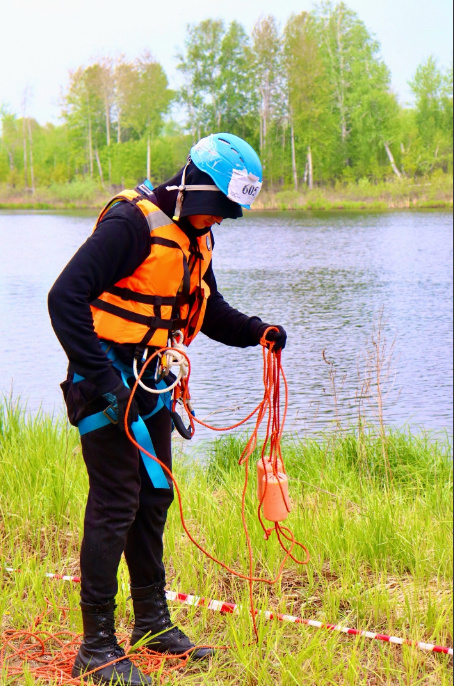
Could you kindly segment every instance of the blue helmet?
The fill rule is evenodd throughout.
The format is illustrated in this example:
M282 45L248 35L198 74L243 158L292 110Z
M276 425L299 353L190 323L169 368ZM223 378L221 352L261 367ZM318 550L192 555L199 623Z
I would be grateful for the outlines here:
M259 157L248 143L235 135L226 133L220 133L211 135L202 139L191 149L190 156L193 162L201 171L206 173L211 177L218 188L232 201L249 210L261 190L263 179L262 167Z

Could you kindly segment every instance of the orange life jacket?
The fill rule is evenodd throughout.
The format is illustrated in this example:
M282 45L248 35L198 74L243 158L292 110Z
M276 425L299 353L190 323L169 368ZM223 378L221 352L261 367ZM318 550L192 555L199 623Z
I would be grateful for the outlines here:
M175 224L157 206L136 190L126 190L113 198L101 212L96 224L95 230L110 208L120 200L134 205L142 212L150 228L151 242L151 251L149 255L133 274L121 280L91 303L95 331L100 338L121 343L133 343L143 346L166 347L171 331L182 330L185 345L189 345L201 329L210 289L203 279L211 262L212 255L213 237L211 232L197 239L197 250L182 230Z

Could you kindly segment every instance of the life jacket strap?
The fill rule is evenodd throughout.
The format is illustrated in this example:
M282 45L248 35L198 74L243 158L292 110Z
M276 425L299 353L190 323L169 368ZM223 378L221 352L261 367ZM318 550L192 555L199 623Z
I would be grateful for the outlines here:
M128 301L132 301L141 303L155 305L158 301L161 306L173 306L178 299L177 297L166 297L150 295L146 295L129 289L116 286L113 286L106 290L106 292L119 297L123 300Z
M122 308L118 306L100 299L96 299L90 303L94 307L113 315L133 322L137 324L143 325L150 329L164 329L169 331L181 329L186 325L187 320L179 319L163 319L159 317L148 317Z
M175 241L161 237L151 236L151 245L157 245L177 249L181 251L183 260L183 279L181 287L181 293L186 299L189 295L190 291L190 272L188 262L185 254L180 245Z

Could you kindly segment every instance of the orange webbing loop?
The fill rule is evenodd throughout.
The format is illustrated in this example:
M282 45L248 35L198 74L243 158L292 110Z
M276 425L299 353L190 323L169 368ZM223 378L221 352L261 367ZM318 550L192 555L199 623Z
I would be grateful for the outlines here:
M240 457L239 464L245 466L245 476L242 497L242 521L247 544L249 563L249 574L245 574L233 569L210 553L197 541L191 533L186 522L183 509L181 491L176 479L166 465L139 445L130 431L127 419L132 401L142 376L153 359L158 355L173 350L170 346L154 352L145 362L131 392L125 419L125 431L130 441L139 449L160 465L173 483L177 495L181 520L184 531L193 544L208 558L236 577L248 581L250 592L250 603L255 635L258 640L258 634L253 587L254 583L263 583L271 586L279 582L288 559L292 559L296 564L303 565L307 564L310 558L307 548L296 540L291 530L282 526L277 520L272 528L267 528L262 518L262 508L267 489L267 482L258 510L258 516L267 541L275 529L279 542L285 554L275 579L270 579L254 576L254 562L252 544L246 518L246 503L249 480L249 465L250 459L257 445L259 430L267 414L266 425L266 434L261 453L262 463L271 462L273 466L273 473L278 474L278 463L283 463L281 448L281 440L288 407L288 386L281 362L281 351L273 352L274 344L266 340L267 332L276 327L271 327L265 331L261 341L264 365L263 374L264 392L263 399L246 418L230 427L219 428L211 426L193 416L188 406L189 396L189 380L191 372L191 363L186 353L179 350L180 354L184 355L188 363L188 375L181 383L181 398L194 431L196 423L216 431L225 431L240 427L257 413L254 429ZM280 381L282 377L285 389L285 400L283 414L281 420L280 391ZM305 552L305 559L299 560L293 552L297 546ZM282 497L286 503L285 494L281 486Z

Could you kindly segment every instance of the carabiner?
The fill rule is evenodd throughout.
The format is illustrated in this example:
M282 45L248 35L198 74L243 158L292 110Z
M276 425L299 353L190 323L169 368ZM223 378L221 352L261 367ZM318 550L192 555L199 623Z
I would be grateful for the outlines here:
M191 440L193 436L193 430L191 425L185 427L184 423L180 415L175 411L171 411L170 414L175 427L180 435L186 440Z

